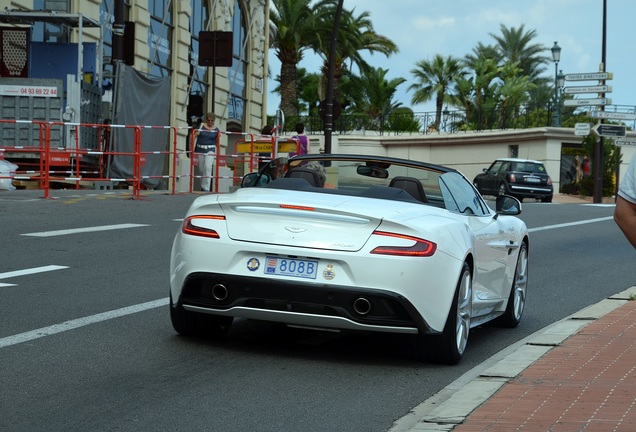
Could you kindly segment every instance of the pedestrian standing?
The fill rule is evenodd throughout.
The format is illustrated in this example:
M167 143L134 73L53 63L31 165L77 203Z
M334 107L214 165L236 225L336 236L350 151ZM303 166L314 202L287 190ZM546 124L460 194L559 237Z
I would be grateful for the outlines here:
M215 125L215 117L214 113L208 113L196 133L196 140L195 151L198 155L198 170L201 177L201 187L202 191L209 192L213 170L219 130Z
M296 123L295 128L297 135L293 136L291 139L298 143L298 152L290 152L289 155L290 158L296 155L302 155L308 153L308 138L305 134L305 128L303 123Z
M582 174L583 177L585 178L589 177L591 170L591 164L588 156L586 155L585 155L581 164Z
M616 204L614 215L614 219L617 224L634 248L636 248L636 153L631 160L628 168L620 184Z

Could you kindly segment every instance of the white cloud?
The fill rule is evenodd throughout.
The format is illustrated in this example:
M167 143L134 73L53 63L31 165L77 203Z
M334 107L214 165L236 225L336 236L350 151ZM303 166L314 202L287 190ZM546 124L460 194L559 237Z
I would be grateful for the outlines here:
M425 16L415 17L411 22L414 30L433 30L446 27L453 27L456 23L456 17L441 17L436 19Z

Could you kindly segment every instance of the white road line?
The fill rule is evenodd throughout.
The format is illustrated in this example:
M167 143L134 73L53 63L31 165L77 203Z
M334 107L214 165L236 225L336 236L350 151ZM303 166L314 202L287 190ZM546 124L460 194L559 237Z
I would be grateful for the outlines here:
M96 323L152 309L168 305L169 299L165 298L118 309L57 324L23 333L11 336L0 338L0 348L2 348L18 344L70 330Z
M27 275L38 273L70 268L66 266L52 265L45 266L39 267L20 270L8 272L0 273L0 279L5 279L17 277Z
M611 220L613 220L613 216L608 216L610 217L599 218L580 221L568 223L552 225L541 227L528 229L528 232L536 232L562 228L587 224L592 223L601 222Z
M72 234L93 232L123 229L142 227L151 226L147 224L118 224L116 225L110 225L90 227L73 229L50 231L40 232L20 234L24 236L43 237L48 237L66 235Z

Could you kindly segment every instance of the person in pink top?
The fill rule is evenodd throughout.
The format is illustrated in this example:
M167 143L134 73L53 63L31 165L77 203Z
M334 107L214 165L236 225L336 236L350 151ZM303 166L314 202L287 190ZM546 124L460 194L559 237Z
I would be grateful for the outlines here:
M299 143L299 152L290 152L289 155L290 158L297 155L302 155L308 153L308 138L305 134L305 128L303 123L297 123L295 127L297 134L291 138Z

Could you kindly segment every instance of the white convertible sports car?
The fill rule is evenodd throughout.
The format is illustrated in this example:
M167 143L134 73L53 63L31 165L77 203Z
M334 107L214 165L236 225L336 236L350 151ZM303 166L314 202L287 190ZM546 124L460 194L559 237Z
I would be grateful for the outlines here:
M409 160L375 156L320 154L274 159L258 172L244 176L241 188L231 193L201 196L193 202L175 239L170 264L170 317L175 330L182 335L220 337L226 334L235 318L274 321L311 328L386 332L410 334L415 356L424 360L450 364L458 363L464 354L471 328L493 320L504 327L516 327L520 321L526 300L528 268L528 233L525 225L517 216L522 209L519 200L505 195L498 197L494 212L466 178L455 169Z

